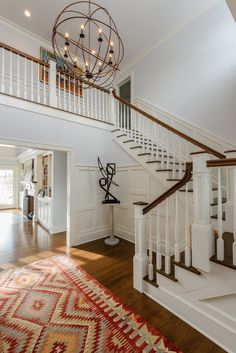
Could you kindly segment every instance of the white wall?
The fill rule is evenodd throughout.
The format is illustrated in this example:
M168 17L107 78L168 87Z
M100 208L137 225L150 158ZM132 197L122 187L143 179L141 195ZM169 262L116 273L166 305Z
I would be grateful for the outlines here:
M53 232L58 232L66 230L67 219L67 153L60 151L53 151L53 186L52 190L53 196L52 222Z
M0 105L0 139L10 139L49 145L62 146L74 149L76 154L76 162L81 164L90 165L96 165L98 155L104 162L114 162L118 164L134 164L133 160L112 141L112 135L110 131L75 123L71 121L67 121L56 119L52 117L3 105Z
M162 109L182 118L207 130L231 143L236 144L235 126L236 108L235 100L236 84L236 26L232 16L224 0L219 0L218 3L189 25L177 33L134 65L121 74L120 79L133 72L134 82L134 98L141 98Z

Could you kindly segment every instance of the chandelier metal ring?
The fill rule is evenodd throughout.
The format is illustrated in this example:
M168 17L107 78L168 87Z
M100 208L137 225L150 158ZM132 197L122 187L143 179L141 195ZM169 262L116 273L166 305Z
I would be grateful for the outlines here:
M83 82L83 88L89 88L94 84L105 88L110 87L115 78L117 72L124 56L124 47L115 23L107 9L91 1L84 0L75 2L65 7L57 17L53 28L52 43L55 55L59 66L63 63L65 70Z

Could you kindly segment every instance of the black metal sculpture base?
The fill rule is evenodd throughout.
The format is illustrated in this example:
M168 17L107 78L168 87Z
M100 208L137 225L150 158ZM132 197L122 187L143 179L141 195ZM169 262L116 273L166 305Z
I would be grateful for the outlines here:
M120 201L118 200L104 200L103 199L102 204L120 204Z

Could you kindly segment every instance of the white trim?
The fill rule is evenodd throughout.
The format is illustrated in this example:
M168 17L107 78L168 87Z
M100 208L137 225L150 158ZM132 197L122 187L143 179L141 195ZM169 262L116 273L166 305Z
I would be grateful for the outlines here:
M116 76L119 77L124 72L128 70L140 61L149 54L155 49L159 47L168 40L193 22L199 17L219 2L219 0L209 0L205 2L204 6L197 10L176 28L161 39L157 42L150 48L148 50L141 54L137 56L133 60L129 62L121 68L121 73Z
M231 338L231 342L235 341L235 332L230 330L230 328L225 326L224 324L216 320L205 312L202 311L195 307L185 300L180 297L161 287L157 288L145 282L144 283L144 293L149 297L177 316L186 323L190 325L198 331L221 347L229 353L234 353L227 344ZM223 344L219 339L219 333L225 339Z
M50 41L46 40L34 33L14 23L8 19L4 17L0 16L0 23L2 23L6 25L13 30L18 32L31 39L32 39L37 42L41 45L43 45L48 48L46 49L52 50L52 46ZM8 44L7 42L6 44Z
M162 115L168 119L172 120L172 126L176 123L186 127L188 129L189 129L193 130L195 134L199 134L212 141L217 145L221 145L223 150L228 149L234 149L236 146L232 144L227 142L220 137L216 135L213 134L207 130L191 122L190 122L184 118L173 114L173 113L167 111L162 108L158 107L147 101L142 99L143 98L135 98L135 103L137 106L140 102L141 104L141 109L145 107L146 107L145 111L148 109L154 111L158 114ZM161 117L157 116L157 119L163 120Z
M56 119L73 122L73 123L85 125L101 129L110 131L113 127L113 125L105 123L101 121L90 118L61 110L35 103L35 102L28 101L11 96L5 95L0 94L0 105L3 105L17 109L29 111L35 113L39 113L42 117L46 117L50 116Z
M13 170L13 204L11 205L0 205L0 210L9 209L14 209L19 207L19 169L17 165L11 165L7 164L9 165L0 165L0 170Z

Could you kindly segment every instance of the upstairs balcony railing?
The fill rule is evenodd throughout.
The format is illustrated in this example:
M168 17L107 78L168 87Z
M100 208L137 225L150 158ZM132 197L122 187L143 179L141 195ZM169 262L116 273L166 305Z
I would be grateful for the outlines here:
M0 93L12 96L36 103L55 108L108 123L112 123L111 106L111 98L110 91L102 88L96 85L92 84L90 89L84 89L84 82L70 74L56 68L56 63L52 60L47 63L39 59L11 47L3 43L0 43Z

